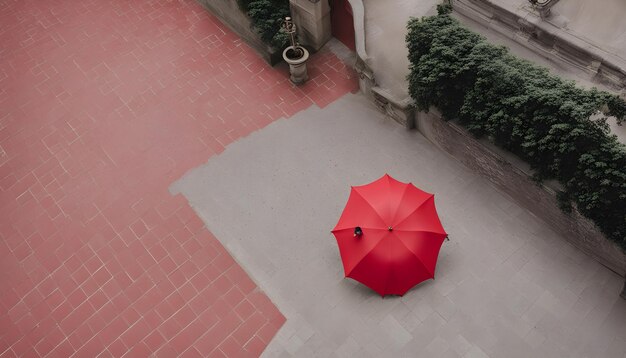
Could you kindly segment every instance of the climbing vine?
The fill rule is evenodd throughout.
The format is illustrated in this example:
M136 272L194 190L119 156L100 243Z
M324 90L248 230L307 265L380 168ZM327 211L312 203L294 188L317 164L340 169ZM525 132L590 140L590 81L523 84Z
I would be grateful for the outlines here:
M253 26L259 34L262 40L267 44L277 49L281 49L287 46L288 36L281 29L281 25L284 18L290 15L289 4L288 0L238 0L239 7L250 17Z
M589 90L578 87L571 81L566 81L549 73L546 69L511 55L506 48L489 44L483 37L461 26L458 21L449 16L450 6L439 6L439 15L409 20L406 40L409 51L410 73L408 77L410 94L420 109L427 110L432 106L437 107L446 119L456 119L476 136L485 136L496 144L527 161L535 171L537 180L557 179L564 189L557 195L563 210L567 212L575 205L579 212L593 221L605 235L626 250L626 148L608 128L607 118L614 115L620 123L626 118L626 103L617 96L594 88Z

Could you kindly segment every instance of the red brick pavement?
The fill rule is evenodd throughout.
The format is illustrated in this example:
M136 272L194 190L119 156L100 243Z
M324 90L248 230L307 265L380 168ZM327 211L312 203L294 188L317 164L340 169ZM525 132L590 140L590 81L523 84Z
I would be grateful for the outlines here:
M296 89L287 80L286 68L271 69L245 44L192 0L85 0L0 0L0 357L21 356L149 356L258 356L284 321L284 317L212 235L181 196L172 197L167 190L172 181L224 149L227 144L281 117L288 117L314 103L323 106L357 87L353 74L332 53L324 52L313 55L310 71L311 82Z

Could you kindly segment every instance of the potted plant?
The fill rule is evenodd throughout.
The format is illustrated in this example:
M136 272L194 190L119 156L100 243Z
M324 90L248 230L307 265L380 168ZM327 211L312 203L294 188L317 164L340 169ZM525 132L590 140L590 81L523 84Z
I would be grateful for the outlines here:
M282 56L286 63L288 63L290 70L290 80L297 85L303 84L308 78L307 72L306 63L309 58L309 54L308 50L297 43L295 39L296 27L290 17L286 17L283 25L285 32L290 35L291 45L284 49Z

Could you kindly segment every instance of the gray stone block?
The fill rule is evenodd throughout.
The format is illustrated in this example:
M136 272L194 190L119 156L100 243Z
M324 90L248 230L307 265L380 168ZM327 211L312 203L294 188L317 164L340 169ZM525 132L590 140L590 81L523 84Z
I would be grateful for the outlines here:
M415 128L415 108L412 99L408 98L408 97L402 100L399 100L392 95L389 91L380 87L375 86L371 88L371 92L374 102L383 113L405 127L407 129L411 129Z

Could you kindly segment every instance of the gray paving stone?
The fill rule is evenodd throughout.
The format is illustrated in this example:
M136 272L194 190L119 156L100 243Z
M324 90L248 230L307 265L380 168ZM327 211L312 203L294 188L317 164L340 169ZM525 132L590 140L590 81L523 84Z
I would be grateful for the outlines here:
M426 141L418 132L409 132L382 117L361 95L349 95L323 109L311 108L230 145L226 151L185 175L171 190L184 194L209 228L283 312L288 319L264 353L268 357L546 357L623 357L626 334L626 303L618 296L624 281L569 245L566 241L490 185ZM381 297L355 281L344 278L337 245L329 230L335 225L349 195L349 186L369 183L387 173L404 182L411 181L424 190L435 193L438 211L451 239L442 246L435 279L419 284L403 297Z
M394 346L402 347L412 339L411 334L405 330L399 322L391 315L387 315L380 323L381 329L390 337L393 342Z
M451 343L451 349L455 352L460 356L464 355L471 349L472 345L461 335L457 335Z
M489 356L478 347L477 346L473 346L470 350L470 351L466 353L463 357L464 358L489 358Z
M361 349L361 345L355 341L352 337L349 337L337 350L336 352L339 357L352 357L357 355L357 354Z
M460 358L461 356L453 350L449 349L442 354L437 356L439 358Z
M438 356L442 355L448 350L448 346L449 346L448 342L443 339L439 337L437 337L434 339L424 348L427 353L431 356Z

